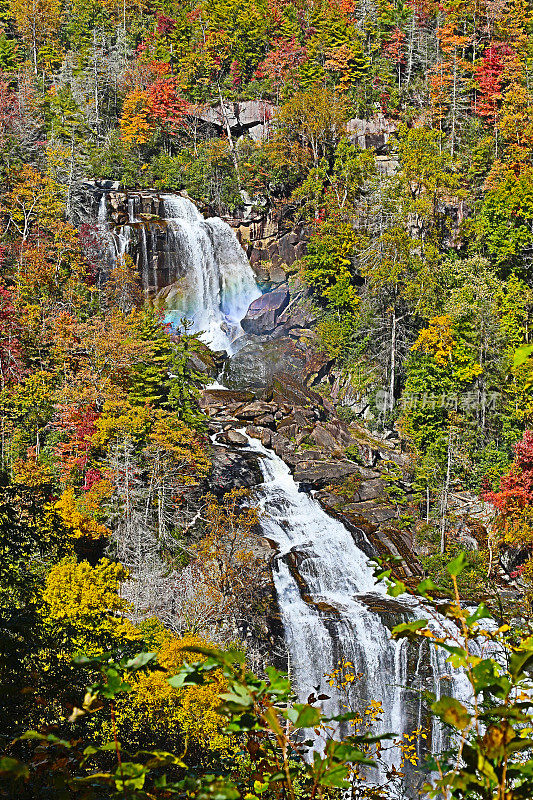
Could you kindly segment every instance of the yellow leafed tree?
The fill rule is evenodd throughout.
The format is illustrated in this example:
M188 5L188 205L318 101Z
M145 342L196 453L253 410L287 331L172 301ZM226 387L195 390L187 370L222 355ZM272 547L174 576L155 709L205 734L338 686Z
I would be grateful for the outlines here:
M50 45L56 37L60 27L62 10L60 0L11 0L8 4L9 11L15 20L17 28L28 50L31 54L35 73L37 73L38 65L38 51L44 45Z
M90 512L96 510L95 501L108 499L112 493L113 487L109 481L100 481L86 493L90 497L83 497L77 500L73 487L66 488L55 505L55 509L74 538L86 538L96 539L110 535L110 530L104 525L98 522Z
M47 576L45 589L43 593L43 616L45 623L62 629L70 644L70 652L83 651L89 654L111 649L126 640L135 640L140 638L139 630L124 616L130 609L130 603L120 596L120 585L130 577L122 564L103 558L93 567L87 561L77 562L75 558L67 557L54 565Z
M134 88L126 97L124 101L122 115L120 119L120 126L123 141L128 144L137 145L141 145L145 144L149 141L153 131L153 127L149 120L149 109L147 92L138 88Z
M155 745L164 742L176 744L178 739L181 746L187 745L188 751L197 748L228 754L234 750L234 740L222 733L223 719L217 712L220 701L219 694L227 690L227 683L221 673L215 672L208 684L178 689L172 688L167 681L168 677L177 673L185 661L204 661L205 657L187 652L184 647L211 647L210 643L201 637L190 634L177 638L160 628L158 634L159 642L158 663L164 670L140 674L132 681L133 691L118 710L119 725L128 731L129 736L132 731L143 740L148 735Z

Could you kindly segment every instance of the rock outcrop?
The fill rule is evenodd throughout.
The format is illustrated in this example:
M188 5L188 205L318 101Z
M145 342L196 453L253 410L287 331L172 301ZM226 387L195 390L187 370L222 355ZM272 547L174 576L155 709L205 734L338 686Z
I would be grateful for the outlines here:
M218 135L227 135L228 127L232 136L237 137L247 134L256 141L260 141L267 136L272 119L275 113L275 107L267 101L259 100L248 100L250 101L233 102L225 101L212 106L205 105L195 108L190 114L196 121L214 129Z
M242 450L234 450L224 446L213 445L211 455L212 466L208 481L209 489L216 495L221 496L232 489L245 488L252 488L262 482L262 475L256 455Z
M276 374L283 371L302 375L305 368L307 357L305 348L292 338L286 337L275 339L260 337L247 343L226 363L223 373L223 381L230 388L244 387L256 391L270 388Z
M358 545L371 556L391 554L402 559L398 572L405 579L421 576L421 568L413 552L412 533L399 522L401 515L416 514L410 487L408 460L392 442L372 435L358 425L351 425L338 418L332 405L323 397L292 374L281 372L275 375L270 389L255 397L252 392L207 389L202 393L201 405L209 417L209 426L215 434L215 440L229 445L222 453L218 451L214 470L215 482L250 486L259 481L252 465L240 461L246 453L242 436L236 429L244 427L248 435L257 438L287 463L303 490L316 492L315 496L326 511L342 521L356 539ZM395 468L391 477L391 465Z
M279 318L282 313L289 304L290 296L288 287L282 287L267 293L252 302L246 315L241 322L241 326L246 332L259 335L272 333L276 327Z

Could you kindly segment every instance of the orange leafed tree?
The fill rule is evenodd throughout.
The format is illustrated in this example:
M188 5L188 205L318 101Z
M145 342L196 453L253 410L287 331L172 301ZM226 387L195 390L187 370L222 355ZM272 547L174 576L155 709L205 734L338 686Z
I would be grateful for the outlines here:
M120 123L122 138L127 144L136 145L142 145L147 144L158 129L168 134L173 134L183 123L189 104L179 96L176 77L161 77L146 89L134 88L125 98Z

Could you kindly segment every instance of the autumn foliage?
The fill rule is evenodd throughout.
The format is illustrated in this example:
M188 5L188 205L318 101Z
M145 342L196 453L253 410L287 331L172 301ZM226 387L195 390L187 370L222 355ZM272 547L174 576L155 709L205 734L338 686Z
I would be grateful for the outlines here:
M533 545L533 431L527 429L522 438L514 447L515 459L508 473L502 477L499 491L485 493L485 500L491 503L497 511L496 525L500 536L506 544L525 546L529 548Z

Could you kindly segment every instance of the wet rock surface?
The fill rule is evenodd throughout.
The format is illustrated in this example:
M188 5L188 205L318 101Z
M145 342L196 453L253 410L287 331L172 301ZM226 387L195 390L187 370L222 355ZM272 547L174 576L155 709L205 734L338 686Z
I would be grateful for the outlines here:
M216 495L220 496L234 489L255 487L262 482L262 475L257 456L243 451L236 451L223 446L213 445L211 454L212 466L208 481L210 490Z
M288 288L279 287L281 288L267 293L252 302L245 317L241 322L242 328L248 333L256 334L260 335L270 333L275 329L279 317L288 305L290 298L290 294Z
M302 375L307 359L305 349L296 342L289 338L271 339L265 338L250 341L235 355L228 362L223 371L224 384L231 388L245 388L257 391L270 388L276 375L281 372L291 372Z
M270 389L260 391L207 389L202 393L201 405L209 416L211 429L217 432L216 441L231 446L217 456L213 474L220 484L253 486L261 481L253 466L240 460L246 450L240 428L244 428L248 435L259 439L265 447L270 448L288 465L303 491L313 491L326 512L340 520L351 533L356 543L370 558L391 554L403 560L397 572L406 579L420 576L422 571L413 552L412 534L397 524L400 515L416 511L411 502L408 460L395 443L374 435L358 424L349 424L337 416L334 407L318 392L290 373L280 372L274 375ZM403 492L403 503L401 507L389 497L390 485ZM387 475L391 464L397 467L393 482Z

